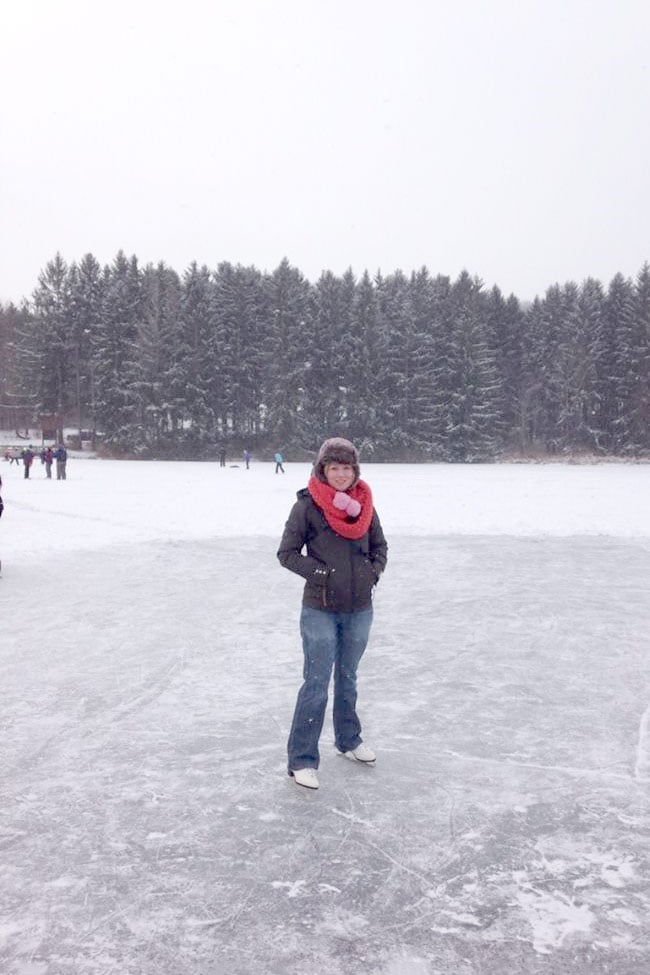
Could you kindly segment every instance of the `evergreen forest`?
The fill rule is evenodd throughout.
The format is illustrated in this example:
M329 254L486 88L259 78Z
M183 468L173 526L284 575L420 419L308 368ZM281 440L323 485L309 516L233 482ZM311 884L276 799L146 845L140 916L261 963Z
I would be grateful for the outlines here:
M143 265L120 251L111 265L103 266L90 254L69 265L59 253L44 267L29 303L0 305L0 428L20 430L52 415L110 455L149 458L212 458L223 444L232 452L247 447L262 458L280 449L288 459L310 456L326 436L344 435L356 442L364 460L473 462L582 454L636 458L650 457L650 265L644 264L634 281L617 274L606 288L597 280L553 285L528 307L463 271L456 280L427 272L337 276L325 270L314 284L285 259L272 273L225 262L213 269L193 264L181 275L163 263Z

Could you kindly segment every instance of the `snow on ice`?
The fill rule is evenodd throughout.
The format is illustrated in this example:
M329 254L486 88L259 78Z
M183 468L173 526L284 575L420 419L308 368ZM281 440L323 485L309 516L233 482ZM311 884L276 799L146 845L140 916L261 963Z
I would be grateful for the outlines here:
M564 972L636 975L650 968L650 689L648 655L650 624L650 465L365 466L390 545L389 566L377 592L375 626L359 675L364 737L379 752L376 769L337 759L326 725L318 794L304 795L285 774L285 743L302 666L297 627L301 582L278 565L274 552L295 491L306 482L307 466L288 464L286 475L274 475L272 464L232 465L101 461L71 457L67 482L47 481L38 463L26 482L19 467L3 463L5 514L0 522L2 629L1 651L0 967L6 975L361 975L559 975Z

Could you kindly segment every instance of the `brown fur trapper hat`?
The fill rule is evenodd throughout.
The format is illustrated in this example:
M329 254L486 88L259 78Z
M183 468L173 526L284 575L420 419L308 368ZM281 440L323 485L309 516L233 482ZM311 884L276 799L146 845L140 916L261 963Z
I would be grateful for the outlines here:
M350 464L354 469L355 476L354 485L359 480L360 472L358 453L354 445L349 441L341 437L333 437L324 441L319 450L314 470L315 476L325 484L327 480L324 471L326 465L333 463Z

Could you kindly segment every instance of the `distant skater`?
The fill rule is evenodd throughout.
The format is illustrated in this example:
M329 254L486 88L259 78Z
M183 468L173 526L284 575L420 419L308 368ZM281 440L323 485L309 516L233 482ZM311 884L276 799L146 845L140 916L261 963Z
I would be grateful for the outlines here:
M57 480L66 480L67 451L64 445L61 442L54 453L54 455L56 462L56 470Z
M54 454L51 447L49 445L42 453L42 460L46 470L46 477L51 480L52 474L52 466L54 459Z
M251 453L249 449L244 449L243 457L246 469L248 470L250 466L250 462L252 457Z
M346 758L368 765L374 764L377 755L362 741L360 721L356 711L358 666L366 647L373 617L372 593L387 563L387 545L378 516L374 509L371 489L360 477L357 449L344 438L332 438L323 443L307 487L300 490L286 524L277 555L281 565L305 578L300 623L304 658L303 683L298 694L288 744L288 772L297 785L310 789L318 789L319 743L327 704L330 679L334 671L333 721L336 749Z
M31 445L24 450L22 454L23 463L24 467L24 478L29 479L30 475L30 471L35 455Z
M280 470L283 473L285 473L283 465L284 460L283 456L280 452L276 452L274 456L275 456L275 471L276 475Z

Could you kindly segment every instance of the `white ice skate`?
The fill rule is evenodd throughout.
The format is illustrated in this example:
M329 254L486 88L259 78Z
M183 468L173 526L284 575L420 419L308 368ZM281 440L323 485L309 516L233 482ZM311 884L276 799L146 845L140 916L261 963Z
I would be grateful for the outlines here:
M295 770L292 770L290 774L292 775L296 784L305 788L315 790L319 788L319 782L315 769L309 767Z
M362 743L355 748L355 749L343 752L339 752L339 754L348 759L368 765L374 764L376 760L376 755L369 747Z

